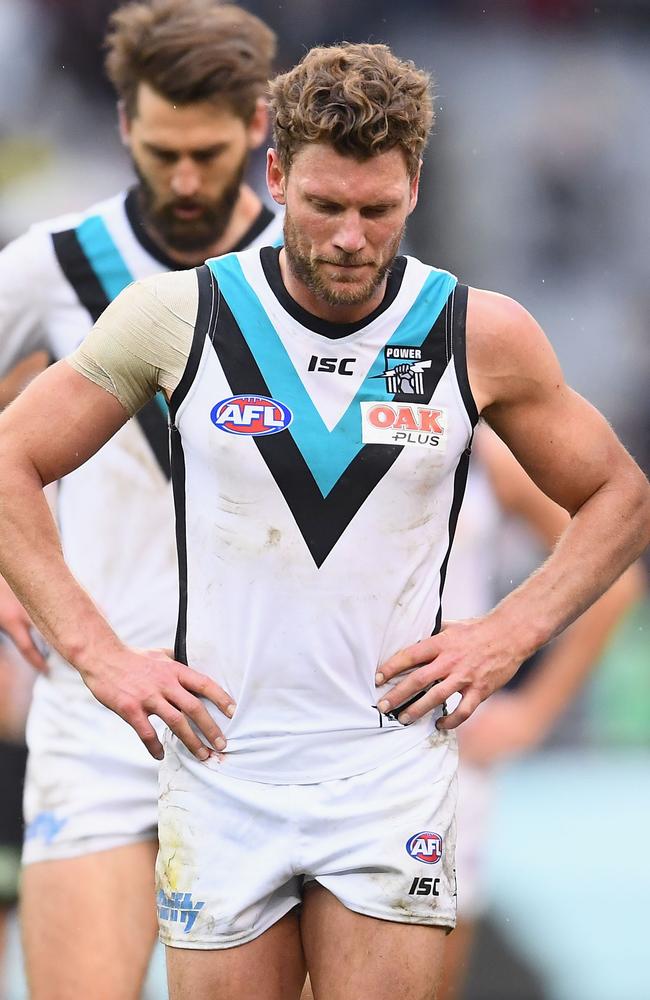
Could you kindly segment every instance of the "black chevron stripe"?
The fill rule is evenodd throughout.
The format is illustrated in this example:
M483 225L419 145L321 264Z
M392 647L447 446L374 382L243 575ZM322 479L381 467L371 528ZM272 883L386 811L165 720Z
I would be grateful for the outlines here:
M329 494L323 497L309 468L290 432L255 437L254 442L286 501L317 566L321 566L360 508L400 455L403 446L370 444L363 446ZM212 344L233 394L247 394L272 395L249 347L225 300L221 297L217 330ZM434 361L433 370L438 373L436 384L444 372L448 361L445 335L446 305L421 347ZM396 395L393 399L413 401L413 397Z
M89 313L94 324L111 302L98 277L82 248L74 229L52 234L53 247L59 264L66 278L74 290L81 304ZM155 456L161 470L167 479L171 479L168 424L164 414L156 401L152 400L136 414L136 418Z

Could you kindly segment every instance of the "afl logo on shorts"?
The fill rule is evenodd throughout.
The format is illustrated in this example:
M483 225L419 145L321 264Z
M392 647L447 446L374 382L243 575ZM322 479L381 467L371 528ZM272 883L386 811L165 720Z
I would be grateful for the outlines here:
M262 436L281 432L291 424L293 417L291 410L282 403L271 398L257 395L240 395L227 398L215 404L210 413L211 420L218 429L235 435Z
M443 851L442 842L442 837L436 833L425 831L416 834L409 839L406 844L407 853L414 859L429 864L435 864L441 860Z

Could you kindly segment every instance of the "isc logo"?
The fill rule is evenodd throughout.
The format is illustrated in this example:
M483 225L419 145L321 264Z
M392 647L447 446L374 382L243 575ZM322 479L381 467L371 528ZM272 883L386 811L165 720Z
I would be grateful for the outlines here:
M426 831L415 834L407 841L406 846L407 853L414 859L429 864L433 864L439 862L442 857L442 837L436 833Z
M294 418L290 409L282 403L271 398L257 395L241 395L227 398L217 403L211 410L210 417L215 426L221 430L235 435L260 436L278 433L288 427Z

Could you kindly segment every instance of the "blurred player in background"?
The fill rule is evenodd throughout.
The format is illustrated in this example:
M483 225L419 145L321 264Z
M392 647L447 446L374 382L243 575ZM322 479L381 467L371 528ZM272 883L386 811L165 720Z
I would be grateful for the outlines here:
M135 283L112 303L76 354L39 377L0 420L3 567L47 636L78 668L97 697L130 723L153 755L161 760L159 914L174 1000L287 1000L300 994L307 965L316 996L329 1000L417 1000L435 993L446 933L455 923L453 862L456 752L452 731L515 672L523 660L573 621L637 556L650 537L650 489L599 413L567 387L552 351L532 316L509 298L463 286L449 273L397 255L403 229L416 204L420 164L433 113L427 76L378 44L312 49L296 68L272 81L276 147L268 153L268 190L286 210L283 248L263 247L210 260L203 268ZM125 646L66 568L41 494L42 484L80 465L162 389L170 400L181 585L176 657ZM483 618L441 625L441 594L469 462L469 446L481 411L543 488L573 514L547 563ZM395 363L411 366L410 388L396 378ZM462 702L445 718L443 704L457 691ZM168 723L162 735L149 722L152 714Z
M275 35L262 21L238 7L206 0L154 0L123 5L113 16L107 42L107 70L119 97L120 130L138 178L135 187L83 212L36 225L0 253L0 369L6 373L19 364L4 392L13 395L41 351L56 360L74 349L110 301L130 282L164 270L186 268L225 251L276 241L282 225L244 181L249 153L263 142L268 128L265 92L275 50ZM32 1000L90 997L115 1000L138 997L156 931L153 868L156 850L157 767L127 725L95 701L73 670L54 652L45 664L29 633L30 621L10 593L2 589L1 624L33 664L45 672L36 683L28 727L29 760L26 785L21 924ZM166 406L156 399L93 462L61 483L56 506L65 558L117 632L127 643L170 647L176 622L178 582L174 546Z
M579 691L589 673L597 663L616 626L645 592L645 577L639 563L633 566L583 615L516 677L516 684L487 700L459 732L460 761L457 830L458 923L446 944L444 977L439 1000L457 1000L462 994L477 919L484 915L486 904L484 881L487 855L489 851L488 828L494 781L493 767L497 762L535 748L542 742ZM473 460L445 582L444 611L446 620L473 618L487 613L495 602L505 514L520 519L550 551L569 522L568 514L538 489L503 443L483 424L476 435Z

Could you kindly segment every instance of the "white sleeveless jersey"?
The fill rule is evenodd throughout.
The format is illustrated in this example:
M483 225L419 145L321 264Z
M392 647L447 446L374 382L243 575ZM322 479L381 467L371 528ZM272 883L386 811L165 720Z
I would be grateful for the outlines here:
M70 569L98 604L122 640L131 645L153 646L172 644L177 605L177 575L173 533L173 507L169 482L167 407L160 398L151 403L84 466L60 483L57 506L63 549ZM97 204L82 214L67 216L36 225L0 252L0 374L5 374L18 360L38 349L45 349L55 361L68 355L77 347L106 306L131 282L177 266L149 241L138 213L135 190ZM271 243L281 234L281 221L265 208L241 246Z
M398 650L435 632L440 626L445 571L467 474L470 444L477 413L468 384L465 355L466 288L451 275L409 258L397 258L382 305L362 323L336 327L310 316L289 298L279 276L278 250L267 248L217 258L198 270L199 314L188 366L172 398L172 458L181 587L176 656L215 678L238 702L233 720L218 719L229 741L218 768L235 776L276 783L320 781L362 772L422 741L434 726L431 716L407 728L380 716L376 704L383 692L373 684L377 667Z

